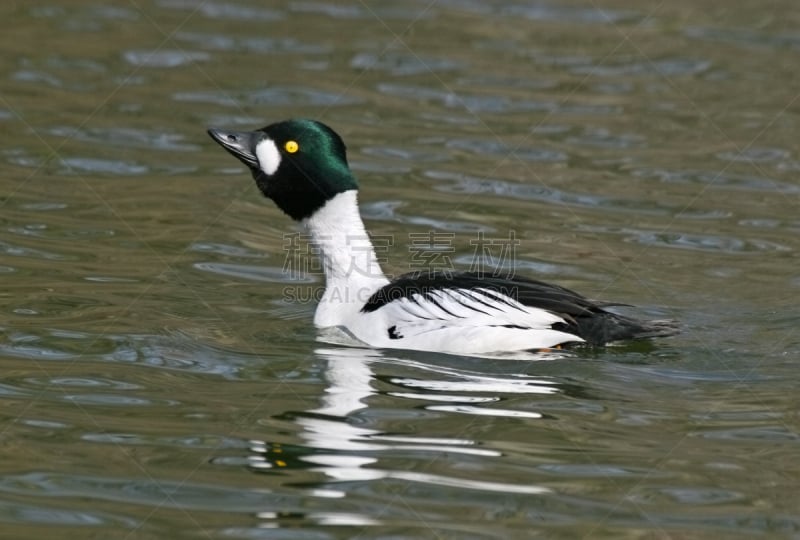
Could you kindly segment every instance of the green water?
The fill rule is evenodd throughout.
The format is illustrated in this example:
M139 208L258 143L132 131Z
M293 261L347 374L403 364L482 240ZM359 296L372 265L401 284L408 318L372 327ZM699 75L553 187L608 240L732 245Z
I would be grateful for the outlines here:
M800 171L800 95L797 90L800 26L794 3L578 1L286 2L172 0L105 3L84 1L5 3L0 8L0 280L0 535L4 538L342 538L800 538L800 423L798 419ZM627 346L542 361L500 360L340 347L320 341L310 323L321 278L301 230L260 195L248 174L205 135L206 126L248 129L298 115L323 120L343 135L362 190L363 215L391 275L428 263L469 269L482 239L490 243L485 262L573 288L593 298L633 303L632 314L681 320L683 334L645 346ZM510 237L519 242L511 258L500 249Z

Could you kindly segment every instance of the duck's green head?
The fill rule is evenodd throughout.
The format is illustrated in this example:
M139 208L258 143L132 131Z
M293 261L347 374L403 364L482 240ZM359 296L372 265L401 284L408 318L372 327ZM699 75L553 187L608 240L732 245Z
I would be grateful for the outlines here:
M337 194L345 191L357 189L357 183L352 174L347 163L345 146L340 136L329 127L317 121L296 119L279 122L251 132L236 132L212 128L208 130L209 135L226 150L249 167L261 192L276 203L283 211L295 220L302 220L309 217Z

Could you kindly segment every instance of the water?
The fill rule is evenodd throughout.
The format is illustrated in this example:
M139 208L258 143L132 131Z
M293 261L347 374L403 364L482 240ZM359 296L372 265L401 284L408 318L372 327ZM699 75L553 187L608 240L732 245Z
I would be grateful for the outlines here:
M799 538L800 534L797 395L800 196L796 70L800 40L790 1L732 8L712 2L470 2L353 3L160 0L109 5L89 1L12 4L2 6L0 230L0 404L0 536L7 538L422 538ZM387 271L396 275L414 265L491 266L564 284L595 298L633 303L639 315L680 319L686 329L677 338L568 356L490 359L340 347L319 340L310 322L321 277L301 231L258 193L247 173L204 134L207 125L248 128L295 116L322 119L344 135L362 190L364 213ZM510 238L520 242L513 255L503 251Z

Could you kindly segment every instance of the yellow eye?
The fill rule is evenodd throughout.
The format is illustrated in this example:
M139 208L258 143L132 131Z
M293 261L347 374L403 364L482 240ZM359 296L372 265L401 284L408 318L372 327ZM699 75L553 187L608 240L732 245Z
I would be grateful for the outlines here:
M285 150L289 153L295 153L299 150L299 146L297 142L293 140L290 140L286 142L284 146Z

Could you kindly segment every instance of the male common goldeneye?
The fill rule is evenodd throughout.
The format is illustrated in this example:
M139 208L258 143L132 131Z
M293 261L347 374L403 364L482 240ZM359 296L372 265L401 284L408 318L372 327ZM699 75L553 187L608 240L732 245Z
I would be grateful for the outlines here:
M365 344L375 347L471 354L547 349L575 343L601 346L612 341L672 335L678 331L674 321L638 321L604 310L609 305L594 302L568 289L534 280L518 277L504 279L472 273L435 273L424 271L407 274L391 281L383 274L359 213L357 198L358 185L347 163L345 145L339 135L326 125L313 120L287 120L251 132L235 132L212 128L207 131L215 141L249 167L260 191L293 219L305 223L322 256L326 287L314 317L316 327L341 327Z

